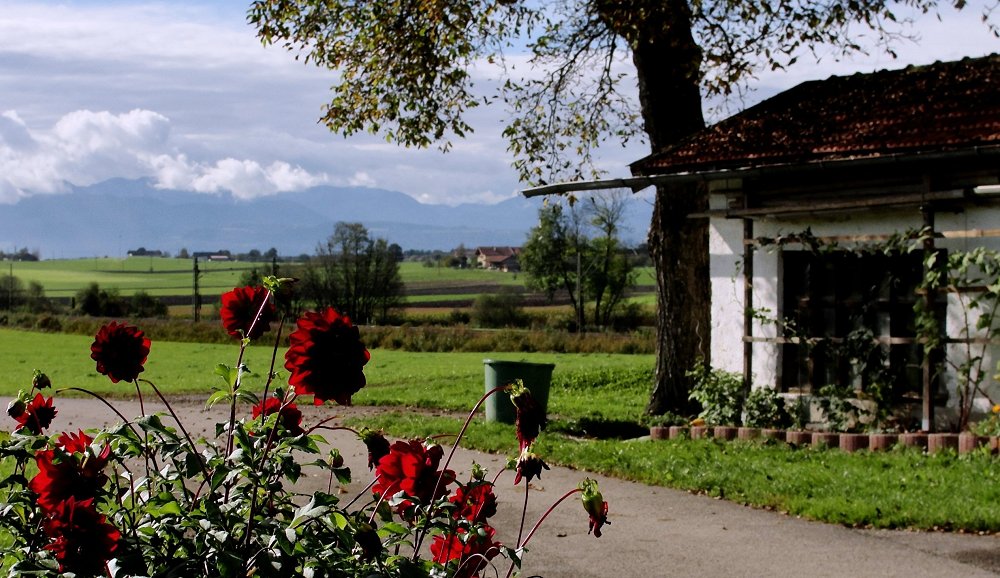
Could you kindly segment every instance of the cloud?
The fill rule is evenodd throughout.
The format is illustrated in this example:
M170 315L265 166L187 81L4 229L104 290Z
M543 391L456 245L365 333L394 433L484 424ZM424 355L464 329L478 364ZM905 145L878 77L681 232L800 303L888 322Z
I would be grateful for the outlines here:
M376 181L366 172L362 171L358 171L347 181L351 186L372 187L376 187Z
M162 188L189 190L205 193L231 192L237 198L246 199L275 194L281 192L299 190L327 182L327 175L313 175L299 167L280 161L264 166L255 161L229 158L220 160L210 165L203 165L189 162L185 156L181 155L174 157L164 155L152 160L156 170L157 187Z
M138 109L119 114L103 111L78 110L62 116L50 130L31 130L14 110L0 114L0 202L14 202L28 195L60 192L67 181L81 186L117 177L135 178L152 177L159 187L210 193L229 191L238 198L249 198L305 188L328 181L325 174L315 174L285 161L277 160L264 164L256 160L228 158L208 162L192 160L173 145L170 119L154 111Z

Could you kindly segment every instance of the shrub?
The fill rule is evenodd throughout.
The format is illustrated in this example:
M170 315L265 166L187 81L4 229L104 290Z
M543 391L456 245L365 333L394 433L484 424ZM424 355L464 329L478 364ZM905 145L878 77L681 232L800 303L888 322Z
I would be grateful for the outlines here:
M523 296L513 288L502 287L496 294L480 294L475 300L471 315L472 321L480 327L491 328L520 327L526 322L523 310Z
M790 425L791 419L785 408L784 401L773 388L754 388L747 396L743 410L743 422L746 427L767 428L784 428Z
M689 398L698 402L702 408L699 417L709 425L739 425L743 403L742 385L742 376L736 373L711 368L701 365L697 368L689 371L685 374L693 383Z

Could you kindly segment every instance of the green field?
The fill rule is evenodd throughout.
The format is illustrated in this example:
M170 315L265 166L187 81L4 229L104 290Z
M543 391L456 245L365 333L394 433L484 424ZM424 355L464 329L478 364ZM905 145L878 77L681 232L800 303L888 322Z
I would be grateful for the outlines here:
M555 364L553 383L571 382L578 374L645 370L653 367L653 355L506 353L421 353L375 349L365 371L369 385L353 398L356 404L425 407L460 410L471 408L484 391L484 358ZM12 396L20 389L29 389L34 368L48 373L55 388L80 387L109 396L133 396L134 387L125 383L114 384L97 372L89 350L93 337L0 329L0 396ZM221 381L212 371L218 363L236 364L238 346L168 342L153 342L144 373L140 377L154 381L166 394L207 396ZM629 416L637 420L648 392L644 386L624 397L621 390L595 391L585 399L575 396L552 396L552 412L564 411L576 415L614 415L618 420ZM256 374L266 375L270 363L271 347L252 346L243 361ZM251 387L263 385L258 377L247 380ZM279 371L283 359L279 351Z
M190 296L193 291L193 260L156 257L132 257L128 258L101 258L4 263L0 275L12 274L25 284L36 282L42 285L47 296L57 298L71 297L91 283L98 283L102 289L117 289L121 295L127 296L141 290L155 296ZM442 267L428 267L418 262L403 262L399 268L409 303L420 304L474 299L477 294L493 292L503 286L523 286L527 278L524 274L476 269L457 269ZM243 272L254 267L267 270L269 263L199 261L199 291L204 296L217 295L234 288ZM647 267L637 270L637 285L648 287L654 283L653 270ZM651 294L644 294L634 298L644 304L652 302ZM292 264L281 264L287 269L296 266Z
M104 258L4 263L0 275L12 274L24 283L37 282L44 287L46 295L52 297L71 297L94 281L105 289L116 288L123 295L130 295L141 289L155 296L191 295L193 283L193 262L189 259L180 259L149 257L134 257L130 258ZM267 263L221 262L199 262L200 277L199 281L200 291L204 294L225 292L234 287L243 271L255 267L268 267Z

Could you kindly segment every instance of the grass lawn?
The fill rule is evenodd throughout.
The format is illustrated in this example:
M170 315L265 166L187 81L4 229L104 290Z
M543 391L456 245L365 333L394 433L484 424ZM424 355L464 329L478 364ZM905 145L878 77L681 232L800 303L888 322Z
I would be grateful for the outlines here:
M555 364L551 409L556 412L579 416L612 416L616 419L637 419L643 405L647 383L615 384L616 377L650 370L653 365L653 355L506 353L421 353L375 349L365 371L369 385L354 397L355 404L430 407L453 410L469 409L484 392L484 358ZM97 372L89 353L93 337L64 334L52 334L0 329L0 386L0 395L12 396L20 389L29 387L33 369L40 369L49 375L55 387L80 387L104 394L133 395L131 386L112 383ZM207 394L222 380L212 373L217 363L236 364L239 346L154 341L142 377L153 381L167 394ZM270 363L272 348L263 346L252 346L243 360L252 371L266 376ZM567 388L559 384L581 382L580 375L591 375L595 381L612 384L605 388L594 388L585 395L580 395L580 385ZM279 351L278 369L283 365L283 351Z
M927 455L911 449L853 454L823 449L794 449L778 443L721 442L713 440L637 441L636 424L647 400L653 355L414 353L375 349L366 372L369 385L354 397L355 403L400 407L364 421L366 425L383 428L396 438L458 433L462 420L405 410L412 407L468 411L484 392L484 358L555 363L549 409L550 424L534 448L548 462L652 484L684 489L818 520L852 526L1000 532L1000 462L984 452L958 456L949 452ZM33 368L46 370L56 387L77 386L112 395L133 396L132 388L97 375L89 355L90 337L0 330L0 395L9 396L29 385ZM217 363L236 363L237 346L154 342L144 376L153 380L167 393L206 395L219 379L211 371ZM475 419L463 446L514 456L517 450L513 426ZM252 370L265 374L272 350L255 345L244 360Z
M548 462L650 484L688 490L820 521L858 527L899 528L1000 532L1000 466L996 458L983 452L959 456L952 452L927 455L911 448L898 448L894 451L848 453L830 449L794 449L782 443L724 442L713 440L681 440L661 441L580 439L545 430L532 448ZM463 420L396 412L354 422L382 429L397 437L423 437L442 433L458 434ZM512 426L475 419L462 443L463 447L516 456L517 444Z

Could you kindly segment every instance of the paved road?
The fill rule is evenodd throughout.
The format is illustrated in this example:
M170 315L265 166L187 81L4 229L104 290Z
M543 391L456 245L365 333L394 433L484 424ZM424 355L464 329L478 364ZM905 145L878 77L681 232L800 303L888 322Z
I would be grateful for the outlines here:
M888 577L927 578L1000 576L1000 537L953 534L857 530L797 519L688 493L638 484L590 474L597 479L610 506L609 525L600 539L588 534L587 517L577 500L563 502L528 546L523 577L542 576L546 578L665 577ZM555 500L589 474L555 466L532 485L529 498L529 525ZM97 401L60 399L57 403L58 412L53 431L92 427L118 419ZM508 474L499 481L500 512L495 520L501 541L513 542L523 491ZM357 493L369 479L365 466L366 449L351 436L333 432L327 438L340 449L360 481L343 490L348 494ZM204 411L198 403L179 403L177 409L194 435L213 433L215 421L222 421L222 411ZM496 473L505 458L461 450L452 465L464 478L473 459ZM346 416L372 410L364 408L322 408L318 411ZM138 415L138 405L130 401L118 405L125 416ZM325 479L306 479L305 484L326 485ZM317 410L303 407L308 421ZM147 403L147 411L162 410ZM497 569L502 577L506 567Z

